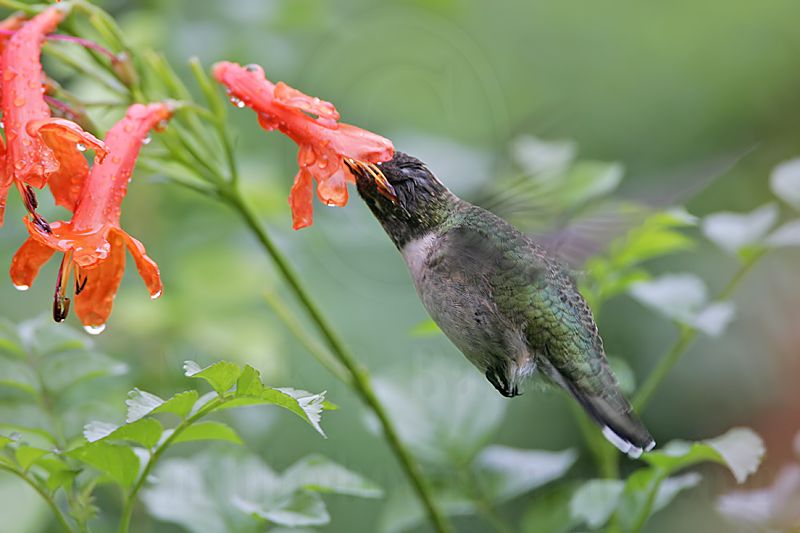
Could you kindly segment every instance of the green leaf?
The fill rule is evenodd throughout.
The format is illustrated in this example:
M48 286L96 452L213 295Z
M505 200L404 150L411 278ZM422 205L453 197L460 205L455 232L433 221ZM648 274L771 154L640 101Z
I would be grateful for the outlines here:
M242 444L240 437L236 434L235 430L229 426L220 422L208 421L203 422L198 422L190 425L177 436L172 442L176 443L197 441L204 440L219 440L233 442L237 444Z
M538 174L544 172L563 172L570 165L577 155L577 146L575 142L570 140L558 141L545 141L530 135L522 135L514 140L511 148L512 156L517 164L527 172L533 174Z
M567 533L573 530L579 522L571 516L570 503L576 488L571 484L560 484L554 487L537 491L536 496L532 499L532 503L526 510L522 519L521 532L526 533Z
M303 390L288 388L265 388L259 398L254 399L256 403L268 403L282 407L294 413L308 423L319 433L325 438L325 434L320 425L321 413L323 407L325 391L319 394L313 394ZM235 405L235 400L224 405L225 408Z
M374 391L396 425L401 438L418 458L435 465L460 465L469 464L494 436L502 420L508 404L492 387L486 387L485 378L468 365L460 365L443 358L430 358L410 360L391 378L376 377L373 381ZM377 434L381 428L372 417L366 420ZM458 383L458 394L454 394L453 389L441 383Z
M582 205L591 199L606 195L618 187L624 174L624 168L621 164L592 161L580 161L572 165L560 179L559 187L555 192L557 204L566 208Z
M692 471L682 475L668 478L661 482L653 507L653 513L665 508L680 492L697 486L702 480L702 476L698 473Z
M241 498L235 499L233 503L240 510L260 517L272 523L289 527L316 526L324 525L330 522L330 516L322 499L318 494L307 491L302 491L293 494L291 498L279 507L268 510L264 510L260 505Z
M727 212L715 213L704 218L701 226L704 234L709 240L725 251L734 255L739 254L748 247L761 245L763 240L767 233L773 226L777 220L778 214L777 206L773 204L768 204L748 213L743 214Z
M563 476L575 462L577 455L573 449L557 452L518 449L497 445L486 447L476 458L475 467L481 474L480 478L486 486L486 493L496 502L505 501L530 491Z
M2 448L9 444L13 443L15 441L10 438L5 436L0 435L0 448Z
M80 472L76 470L71 470L66 468L64 469L52 472L46 479L46 485L51 492L54 492L60 488L67 488L71 486L77 476Z
M30 467L46 454L51 453L48 451L23 444L15 449L15 457L18 464L19 464L23 471L27 471Z
M128 393L128 398L125 402L127 406L127 413L126 420L129 424L150 414L164 403L164 400L154 394L135 388Z
M410 530L416 531L415 526L427 520L427 515L418 498L408 486L392 492L385 505L379 523L378 531L382 533L395 533ZM434 498L440 510L447 516L466 516L475 514L477 510L471 494L466 494L467 488L459 484L452 484L446 488L435 491Z
M140 461L132 449L128 447L109 444L102 441L88 444L70 451L68 455L98 470L124 487L129 487L137 477L140 465Z
M617 479L594 479L588 481L575 491L570 501L569 506L571 516L580 523L584 523L591 529L598 529L606 523L613 513L625 487L625 482Z
M43 359L41 371L46 387L51 391L61 391L78 383L102 377L124 375L129 367L123 363L114 360L103 354L91 351L79 350L58 352Z
M185 374L187 377L203 379L221 396L231 389L236 382L242 371L239 366L234 363L226 361L220 361L204 368L202 368L196 363L192 361L185 361L184 366Z
M25 364L15 360L0 358L0 386L14 388L35 396L38 392L39 386L34 372Z
M264 388L259 371L249 365L245 365L245 366L237 380L236 385L236 396L260 396Z
M153 418L142 418L130 423L121 426L100 422L92 422L86 425L84 429L84 436L88 442L95 442L103 439L112 440L130 441L141 445L146 448L153 448L158 442L163 432L163 427L159 421Z
M800 158L789 160L778 165L773 170L770 177L770 185L773 192L778 197L796 210L800 210Z
M627 361L619 357L608 356L608 361L611 368L619 383L620 388L624 394L631 395L636 389L636 378L634 373Z
M694 443L682 441L673 441L660 450L642 456L643 460L669 473L706 461L716 462L728 467L738 483L743 483L749 475L757 470L765 451L763 440L754 432L747 428L733 428L721 436L703 441Z
M382 498L383 490L372 482L334 462L320 455L313 455L304 458L293 465L283 473L282 478L287 486L306 489L311 491L341 494L367 498Z
M775 531L796 532L798 523L798 496L800 496L800 465L792 463L782 467L774 480L769 486L749 491L739 490L720 496L716 503L716 508L722 515L738 524L744 525L743 531L771 532Z
M620 496L616 516L623 532L633 532L642 519L642 515L646 512L647 503L666 475L656 468L641 468L632 473L625 482L623 491Z
M185 419L191 411L198 399L198 392L195 390L188 390L174 395L152 411L152 414L161 413L171 413Z

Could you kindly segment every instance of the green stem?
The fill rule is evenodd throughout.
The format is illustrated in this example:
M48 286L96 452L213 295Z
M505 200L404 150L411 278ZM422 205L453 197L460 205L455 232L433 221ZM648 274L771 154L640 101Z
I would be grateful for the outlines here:
M478 511L492 528L498 533L513 533L513 528L507 524L496 510L491 500L481 484L480 480L474 471L468 465L463 468L464 473L468 479L469 484L471 486L474 497L474 502Z
M400 439L397 431L384 408L372 389L368 375L361 369L353 356L345 347L310 297L286 259L276 246L264 228L236 190L230 189L221 194L233 209L237 211L274 263L301 304L317 327L329 346L332 352L352 376L352 385L363 401L370 407L382 426L385 437L421 500L436 531L442 533L451 531L451 527L435 503L430 489L418 466Z
M654 480L650 491L648 494L645 504L630 531L633 533L639 533L642 529L650 516L658 493L661 485L666 476L666 472L661 472L658 477Z
M658 363L634 396L632 403L636 411L642 411L671 370L684 355L697 336L698 330L689 326L681 326L681 332L676 342L662 359ZM717 300L724 301L730 298L740 283L752 269L765 252L761 251L753 254L746 259L728 283L718 295Z
M126 496L122 514L120 519L119 528L119 533L127 533L129 529L134 507L139 493L153 468L164 452L180 434L192 424L197 421L219 405L225 402L226 398L218 397L210 401L201 408L194 414L181 421L175 428L168 438L167 438L153 451L144 468L130 492Z
M36 491L45 501L51 509L60 526L64 531L69 532L74 531L61 510L50 494L22 472L12 467L0 463L0 470L6 471L18 477L24 481Z

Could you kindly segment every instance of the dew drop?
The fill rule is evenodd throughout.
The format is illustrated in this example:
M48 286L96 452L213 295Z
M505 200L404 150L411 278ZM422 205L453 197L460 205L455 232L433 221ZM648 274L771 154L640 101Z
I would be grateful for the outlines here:
M14 288L19 291L25 291L29 290L30 286L28 285L18 285L14 284Z
M260 66L256 64L248 64L244 67L247 71L252 72L257 72L260 70Z
M229 100L235 107L240 108L240 109L245 107L245 102L241 99L233 95L230 95Z
M325 202L327 206L335 206L335 202L331 200L328 200Z
M155 293L151 294L150 298L152 299L150 300L155 300L161 297L163 291L161 290L160 290Z
M106 329L106 325L105 324L101 324L101 325L94 326L90 325L86 325L84 326L84 330L88 333L92 335L97 335L101 333Z
M4 122L0 121L0 129L4 129L5 125L4 127Z
M142 139L142 144L145 145L149 145L152 140L152 138L149 134Z
M77 150L81 152L85 152L87 149L87 147L82 143L77 143L76 146Z

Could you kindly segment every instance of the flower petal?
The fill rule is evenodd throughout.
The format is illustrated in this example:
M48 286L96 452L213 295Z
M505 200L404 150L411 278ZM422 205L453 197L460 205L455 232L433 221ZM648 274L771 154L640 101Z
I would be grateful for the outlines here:
M318 181L317 190L317 194L320 200L327 205L344 206L348 200L348 193L346 183L346 174L344 169L341 168L327 178Z
M58 169L49 175L48 182L56 203L72 211L75 210L83 185L89 172L89 166L82 152L88 149L94 150L98 163L103 160L107 152L104 143L89 133L85 132L74 122L60 118L47 119L29 122L26 129L29 134L41 138L52 151L55 158L59 164Z
M10 274L13 284L20 289L30 287L38 274L41 267L51 258L54 253L53 249L44 245L30 236L17 251L11 260Z
M333 104L315 97L312 97L282 82L278 82L275 86L274 91L274 98L275 102L283 106L297 109L306 113L317 115L321 120L320 122L328 127L336 127L336 123L339 119L340 115Z
M297 230L309 226L313 223L313 184L311 176L305 168L301 167L295 178L289 197L289 203L291 208L293 221L293 229Z
M103 326L107 321L111 313L114 300L123 276L125 263L125 245L123 237L112 230L107 237L110 247L110 251L107 257L103 260L96 262L94 266L78 268L77 273L80 283L85 283L82 290L75 296L74 307L76 313L82 324L86 326L97 327Z
M30 136L25 128L29 121L50 118L50 110L45 101L41 82L43 75L40 59L41 47L47 33L53 31L64 17L68 5L55 5L48 8L24 24L6 43L0 61L3 77L2 109L8 149L6 165L7 171L17 181L26 183L41 189L46 182L47 174L58 169L58 164L49 148L39 138Z
M122 237L136 264L137 269L145 284L149 292L152 299L158 298L163 293L163 287L158 266L146 253L144 245L139 241L120 229L116 229L111 232Z

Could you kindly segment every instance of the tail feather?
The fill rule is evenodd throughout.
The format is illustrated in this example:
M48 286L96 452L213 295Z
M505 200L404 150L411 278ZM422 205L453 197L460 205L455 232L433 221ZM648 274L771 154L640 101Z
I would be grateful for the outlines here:
M550 378L569 392L578 401L590 418L602 428L602 433L608 441L621 451L633 458L637 458L644 452L651 451L656 445L655 441L646 428L633 411L632 407L620 390L617 382L610 370L606 369L603 376L605 381L602 392L598 394L583 390L574 383L568 380L548 361L544 361L543 369Z

